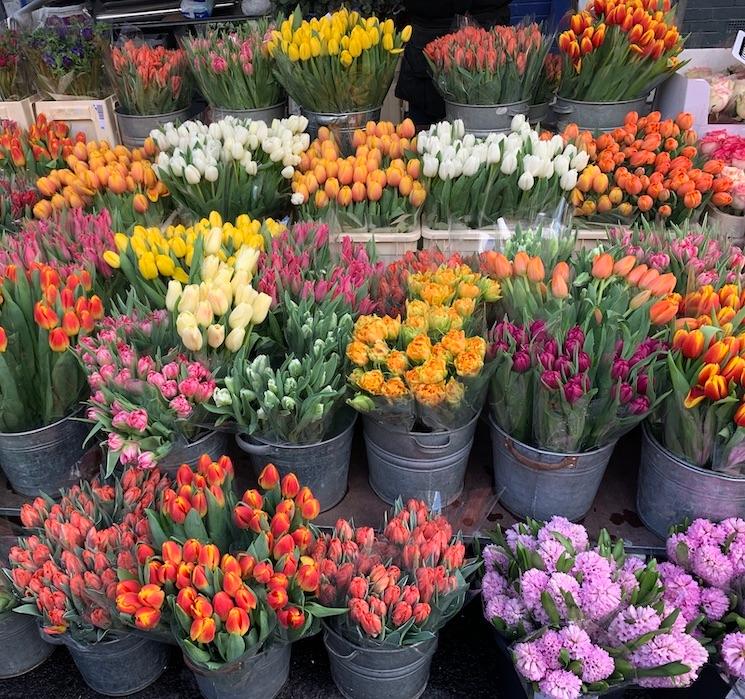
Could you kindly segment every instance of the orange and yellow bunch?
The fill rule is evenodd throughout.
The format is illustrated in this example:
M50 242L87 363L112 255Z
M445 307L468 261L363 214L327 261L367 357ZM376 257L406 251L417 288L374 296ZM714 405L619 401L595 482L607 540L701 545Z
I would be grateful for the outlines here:
M169 194L164 184L159 181L148 157L154 155L152 151L137 149L131 150L122 145L112 147L105 140L100 142L76 143L65 159L66 168L53 170L37 180L36 186L44 198L35 205L33 211L36 218L43 219L49 218L54 211L69 208L99 211L105 208L111 212L114 230L128 230L135 224L149 225L162 222L166 209L164 200Z
M365 129L356 131L351 140L356 153L344 158L333 134L325 127L320 128L318 137L302 155L292 183L292 203L300 207L302 217L336 223L343 230L385 228L407 229L411 227L426 197L426 191L420 180L421 161L406 154L415 149L414 124L408 119L396 126L389 122L368 122Z
M588 132L580 132L576 125L568 125L563 134L565 141L574 143L590 155L590 161L578 178L576 187L570 194L570 200L575 208L575 215L582 217L603 217L627 221L642 217L648 220L658 217L669 222L680 223L702 209L709 201L718 206L726 206L733 200L730 194L731 180L722 174L724 164L718 160L707 160L698 152L696 132L691 129L693 116L683 112L674 119L661 119L659 111L642 118L633 112L627 116L623 127L595 137Z
M567 99L600 102L611 102L636 99L647 95L663 77L677 70L681 64L677 57L683 47L683 41L675 24L675 16L670 7L670 0L593 0L588 10L573 15L570 19L570 28L559 36L559 48L564 58L564 67L558 95Z

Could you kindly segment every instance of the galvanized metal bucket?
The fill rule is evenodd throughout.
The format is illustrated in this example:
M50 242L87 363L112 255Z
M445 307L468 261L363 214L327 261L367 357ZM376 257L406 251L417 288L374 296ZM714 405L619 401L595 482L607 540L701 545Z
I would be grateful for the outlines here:
M346 494L353 435L357 414L350 410L344 410L338 416L332 431L333 436L316 444L305 445L277 444L268 442L257 436L236 435L236 442L243 451L249 454L252 465L257 475L261 472L266 464L273 463L283 477L290 472L295 473L301 484L310 488L320 503L322 511L332 509Z
M478 414L464 426L453 430L427 433L419 432L397 432L388 425L367 417L363 419L369 474L370 485L380 498L391 505L400 497L406 500L412 498L421 499L433 506L437 505L444 507L455 501L462 493L466 470L478 419Z
M316 138L319 128L325 126L331 130L343 154L347 155L353 153L354 149L351 142L354 131L358 129L364 129L368 121L380 121L381 107L356 112L340 113L317 113L300 106L301 113L309 120L307 130L312 139Z
M598 132L610 131L623 126L626 115L630 112L637 111L640 115L648 113L647 96L636 99L616 102L589 102L573 100L557 96L556 101L552 109L557 118L557 131L562 131L569 123L575 123L582 129Z
M201 694L206 699L273 699L281 690L289 675L291 652L291 644L276 644L255 655L242 657L231 663L227 663L220 670L211 671L197 665L184 653L185 665L193 672Z
M70 416L45 427L24 432L12 433L0 433L0 466L7 477L13 489L20 494L36 497L43 492L54 496L60 488L68 487L78 482L81 476L79 465L85 453L83 445L91 426Z
M545 102L543 103L530 105L528 113L528 120L530 124L546 124L550 113L550 102Z
M717 521L730 517L745 517L745 478L736 478L690 464L663 447L645 423L642 429L642 444L637 493L637 512L646 528L665 539L671 526L681 523L684 519L709 518Z
M174 476L182 464L187 464L192 467L196 466L199 459L202 455L207 454L215 461L227 452L229 440L228 433L215 430L208 433L193 443L182 445L177 445L162 459L158 463L158 468L169 475Z
M512 438L499 427L489 414L488 419L492 438L493 464L496 491L503 506L519 518L529 517L539 520L546 520L557 514L575 522L583 518L591 508L615 446L615 442L591 451L580 453L558 453L535 448Z
M153 129L158 129L164 124L171 122L183 122L188 120L193 111L191 106L183 109L160 115L142 116L125 114L117 108L115 112L122 144L130 148L141 148Z
M127 696L143 690L157 680L167 666L170 653L169 646L148 639L140 635L126 633L121 636L93 644L83 644L73 640L68 634L60 637L70 653L77 668L87 685L96 692L109 696Z
M244 120L263 121L270 125L274 119L282 119L286 116L287 110L287 102L282 102L269 107L252 109L235 110L217 107L210 107L210 118L211 122L217 122L229 116Z
M349 699L417 699L424 694L429 678L431 662L437 647L437 638L411 645L398 648L375 649L358 646L346 640L327 625L325 625L324 643L328 652L333 680L341 694Z
M0 615L0 648L4 649L0 655L0 679L7 679L23 675L41 665L55 650L53 646L45 642L39 634L37 618L29 615L8 611Z
M445 100L446 120L452 122L457 119L462 119L466 132L479 136L494 133L501 133L510 131L512 118L519 114L528 115L530 108L530 100L525 100L507 104L489 105L481 105L461 104Z

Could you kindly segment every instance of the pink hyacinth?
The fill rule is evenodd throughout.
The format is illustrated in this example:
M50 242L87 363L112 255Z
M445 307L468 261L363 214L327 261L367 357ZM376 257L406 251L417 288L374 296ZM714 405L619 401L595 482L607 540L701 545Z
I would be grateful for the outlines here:
M540 649L536 643L519 643L515 645L514 654L514 663L516 668L520 674L530 681L537 682L541 681L546 675L547 671L547 667Z
M568 671L561 669L549 671L546 676L539 684L540 691L552 699L577 699L581 696L582 682L579 677Z
M745 633L739 632L726 634L722 642L721 649L721 657L724 664L724 668L728 674L733 679L745 679Z

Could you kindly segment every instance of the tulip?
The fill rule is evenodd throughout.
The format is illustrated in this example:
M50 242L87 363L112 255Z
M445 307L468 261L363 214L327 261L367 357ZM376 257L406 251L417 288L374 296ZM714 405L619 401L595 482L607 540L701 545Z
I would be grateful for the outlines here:
M253 576L256 581L261 584L267 584L273 575L274 571L271 562L267 561L263 561L256 564L253 571Z
M197 591L192 587L188 586L180 589L176 599L176 603L186 614L191 615L192 607L198 596ZM216 602L218 596L216 596L214 601Z
M529 280L535 284L544 280L545 274L544 266L541 258L537 256L531 258L527 266L527 275Z
M267 464L260 474L258 481L260 487L267 491L272 489L280 483L280 476L276 467L272 464Z
M745 427L745 403L740 403L740 404L735 412L734 417L734 421L738 427Z
M49 347L55 352L65 352L70 346L69 338L61 326L50 331L49 336Z
M608 253L602 253L594 258L592 266L592 276L597 279L606 279L613 274L614 264L612 256Z
M162 589L156 585L148 584L142 587L138 594L138 598L141 604L142 605L156 609L160 609L165 599L165 595Z
M514 274L518 276L522 276L527 273L527 269L530 259L529 255L523 251L519 251L515 256L513 263L513 268Z
M722 375L714 375L707 380L704 386L704 393L711 401L718 401L726 398L729 394L729 387L728 382Z
M650 309L650 319L653 325L663 325L671 321L678 314L679 304L671 295L654 303Z
M193 642L198 643L207 644L211 643L214 639L216 631L216 626L214 620L211 618L198 618L193 621L190 630L190 637Z
M624 278L629 274L638 261L634 255L628 255L615 262L613 269L613 273Z
M217 568L220 560L220 553L218 548L213 544L207 544L202 547L199 553L199 564L213 570Z
M151 630L157 626L160 621L161 616L161 612L157 609L149 607L142 607L135 612L134 617L134 621L136 628L146 631Z
M250 627L250 623L248 615L246 611L238 607L233 607L229 612L225 621L225 628L228 633L243 637L247 633Z

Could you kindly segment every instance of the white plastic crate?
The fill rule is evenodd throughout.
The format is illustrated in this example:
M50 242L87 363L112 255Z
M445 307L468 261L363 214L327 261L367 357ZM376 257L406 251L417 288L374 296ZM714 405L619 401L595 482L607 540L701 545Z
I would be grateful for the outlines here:
M680 54L680 59L689 61L680 72L673 75L657 89L655 100L655 108L661 111L663 118L673 118L681 112L690 112L694 117L694 129L700 137L711 131L725 129L733 135L745 135L745 123L709 122L710 87L707 81L703 79L686 77L685 73L694 68L709 68L715 71L722 71L737 63L730 49L705 48L707 49L686 49Z
M421 234L421 230L417 226L413 231L405 232L397 232L392 229L377 229L369 231L342 231L334 235L337 243L344 237L349 237L353 243L365 245L374 240L378 260L388 264L399 259L408 251L416 251Z
M37 94L19 101L14 101L0 102L0 120L10 120L18 124L20 128L26 129L32 125L35 121L34 102L40 98Z
M70 126L71 133L83 132L89 141L94 141L106 140L112 145L120 144L120 140L115 113L115 99L112 95L102 100L75 100L39 101L35 103L35 112L37 116L43 113L50 120L58 120L67 122Z

